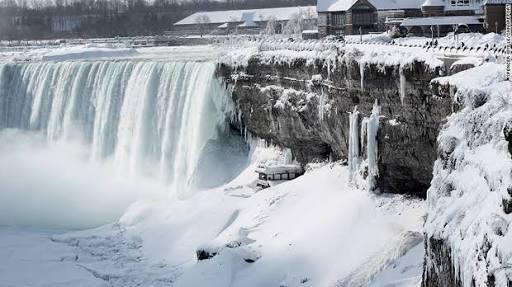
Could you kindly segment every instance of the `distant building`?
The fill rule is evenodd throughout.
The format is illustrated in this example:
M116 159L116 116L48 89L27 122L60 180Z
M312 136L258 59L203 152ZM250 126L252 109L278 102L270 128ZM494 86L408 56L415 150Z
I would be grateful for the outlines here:
M501 32L505 26L505 5L508 0L425 0L421 7L423 18L408 18L401 23L401 26L406 28L411 32L417 34L425 34L429 35L433 32L437 35L443 35L454 30L458 27L463 27L475 32Z
M180 33L189 35L220 34L229 34L233 33L250 34L258 33L265 29L269 21L273 21L275 25L275 32L280 33L288 22L295 17L300 16L312 26L316 26L317 16L316 10L314 6L306 6L302 7L292 7L242 10L215 11L207 12L198 12L174 24L173 29L175 33Z
M375 31L384 31L393 26L402 26L410 33L422 35L443 35L454 30L458 27L475 31L501 32L505 27L505 5L508 0L318 0L317 11L319 16L318 27L320 36L339 34L357 34L360 30L364 33Z
M319 0L317 5L318 19L318 32L321 37L328 35L347 35L356 34L360 31L363 33L377 31L377 9L369 0Z

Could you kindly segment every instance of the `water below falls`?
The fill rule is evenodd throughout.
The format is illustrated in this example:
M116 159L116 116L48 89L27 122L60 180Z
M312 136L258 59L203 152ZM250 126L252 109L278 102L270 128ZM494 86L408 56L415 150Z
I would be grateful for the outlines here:
M228 94L223 85L215 77L216 62L208 61L117 60L95 61L41 62L29 63L0 63L0 130L17 129L40 132L48 142L78 141L90 147L88 157L92 160L111 160L121 170L130 174L143 174L157 177L178 192L184 192L190 188L201 150L225 125L230 108Z

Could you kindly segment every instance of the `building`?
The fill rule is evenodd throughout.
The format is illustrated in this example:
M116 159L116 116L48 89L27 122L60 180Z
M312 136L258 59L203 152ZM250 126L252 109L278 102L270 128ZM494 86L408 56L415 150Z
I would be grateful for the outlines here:
M459 27L475 32L501 32L505 26L505 5L508 0L425 0L421 7L423 15L423 17L409 18L402 22L401 26L407 28L408 31L416 34L431 35L433 32L435 36L440 36L453 31Z
M275 28L275 33L280 33L289 21L295 19L299 18L303 20L306 29L317 26L317 14L314 6L304 6L302 7L292 7L242 10L215 11L205 12L198 12L174 24L173 27L174 32L190 35L221 34L230 34L234 33L249 34L259 33L266 28L269 21L273 21Z
M328 35L349 35L356 34L360 32L365 33L377 31L377 9L369 0L319 0L317 5L318 19L318 32L321 37Z
M319 15L319 31L321 35L340 34L350 35L359 33L360 27L362 32L385 31L388 25L399 25L404 18L411 17L421 17L422 13L421 6L425 0L366 0L362 1L350 0L318 0L317 11Z
M320 36L339 34L357 34L361 28L362 33L376 31L385 31L392 26L400 26L406 29L409 33L425 35L443 35L456 29L463 27L475 32L501 32L505 26L505 5L508 0L318 0L317 10Z

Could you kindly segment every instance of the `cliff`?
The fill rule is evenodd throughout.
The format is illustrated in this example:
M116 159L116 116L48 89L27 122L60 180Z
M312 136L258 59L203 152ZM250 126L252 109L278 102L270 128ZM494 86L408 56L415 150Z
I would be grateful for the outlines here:
M218 65L217 76L223 78L232 86L234 99L238 112L237 125L242 130L280 146L290 148L297 159L302 163L331 158L335 160L346 159L348 154L349 130L349 114L356 105L363 118L371 114L373 104L377 101L382 109L378 134L379 168L378 185L382 191L424 196L432 178L432 167L435 160L437 147L436 140L440 127L455 108L450 97L438 97L433 94L430 81L444 72L444 67L413 59L405 63L368 62L362 53L356 50L331 59L318 58L313 61L298 57L288 62L269 62L265 55L256 55L249 58L246 65L240 66L225 63Z

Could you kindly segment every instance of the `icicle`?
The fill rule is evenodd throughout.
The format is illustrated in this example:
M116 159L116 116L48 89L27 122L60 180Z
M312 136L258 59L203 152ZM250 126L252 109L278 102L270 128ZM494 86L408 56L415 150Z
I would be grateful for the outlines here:
M360 141L359 134L359 113L356 105L353 111L349 117L349 142L348 159L348 163L350 175L350 181L353 181L356 175L359 168L360 162L360 144L359 139Z
M360 82L361 89L363 92L365 88L364 84L365 78L365 64L361 62L359 63L360 71L360 79L361 77Z
M322 87L322 90L321 95L319 99L319 103L318 108L319 118L321 122L324 120L324 115L325 97L324 90Z
M379 125L380 111L380 107L377 100L376 100L373 107L372 113L367 122L367 150L368 172L368 186L370 190L374 190L376 187L377 179L379 175L378 162L378 144L377 137Z
M403 106L405 97L406 96L407 84L406 78L404 74L404 68L402 65L399 67L400 85L400 95L401 103Z

